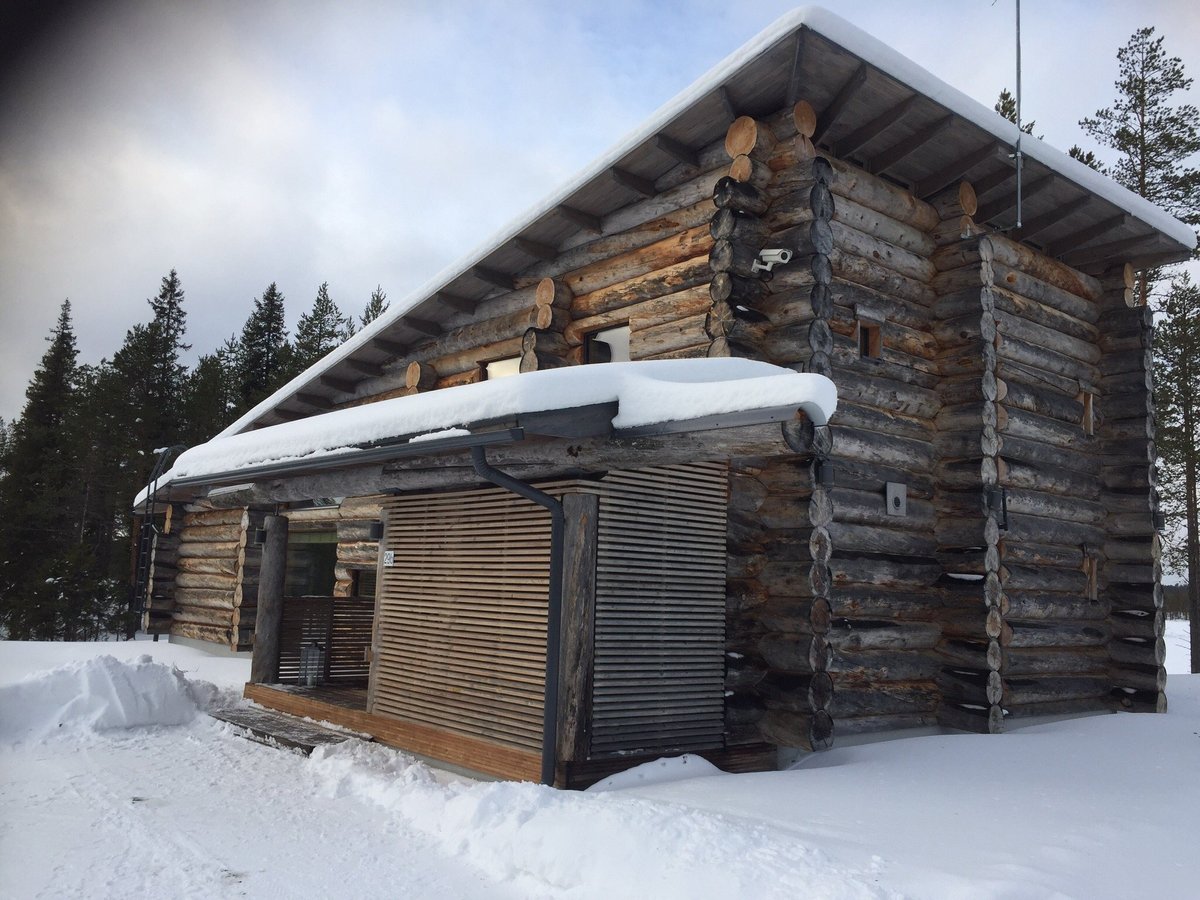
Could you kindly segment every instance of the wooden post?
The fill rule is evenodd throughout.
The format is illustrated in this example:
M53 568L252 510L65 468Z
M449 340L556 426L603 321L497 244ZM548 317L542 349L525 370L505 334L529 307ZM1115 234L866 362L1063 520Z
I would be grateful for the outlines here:
M566 493L562 498L565 518L562 608L562 632L558 721L557 769L555 783L556 787L569 787L570 764L585 761L588 755L591 719L592 665L594 646L595 574L597 556L598 514L598 495L589 493Z
M266 534L259 573L258 602L250 681L254 683L275 683L278 678L278 665L287 547L288 521L287 517L270 515L265 518L264 527Z

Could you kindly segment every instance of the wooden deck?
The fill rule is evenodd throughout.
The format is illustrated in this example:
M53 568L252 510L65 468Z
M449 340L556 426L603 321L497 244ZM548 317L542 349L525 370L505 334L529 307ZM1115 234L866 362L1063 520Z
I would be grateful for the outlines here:
M292 715L310 718L371 735L378 742L471 771L505 779L535 781L540 780L541 760L538 754L483 739L434 728L388 716L366 713L366 690L329 686L304 687L289 685L252 684L245 685L244 696L262 706Z

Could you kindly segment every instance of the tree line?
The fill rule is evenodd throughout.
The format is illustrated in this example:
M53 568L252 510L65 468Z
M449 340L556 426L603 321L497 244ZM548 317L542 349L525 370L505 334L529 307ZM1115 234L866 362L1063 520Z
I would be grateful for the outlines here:
M290 340L284 325L284 297L273 282L256 300L242 330L188 369L180 360L186 351L182 284L172 269L150 302L150 321L133 326L113 358L93 365L78 365L69 303L64 303L47 350L30 383L23 414L8 427L0 420L0 629L13 638L82 639L120 630L127 603L132 562L131 499L147 480L156 447L203 442L352 334L356 324L338 309L324 284ZM1117 52L1116 99L1078 124L1108 154L1106 160L1075 145L1068 153L1193 226L1200 224L1200 171L1192 164L1200 150L1200 112L1184 99L1192 85L1179 58L1170 56L1153 28L1142 28ZM1164 537L1166 565L1188 579L1193 632L1200 635L1200 371L1200 290L1185 272L1154 269L1138 274L1138 299L1154 307L1158 326L1155 342L1158 484L1167 521ZM386 296L377 288L358 321L367 324L386 308ZM997 113L1016 123L1016 99L1005 89L994 106ZM1200 643L1193 642L1193 670L1200 670ZM1021 122L1021 129L1033 136L1034 122Z
M172 269L161 281L157 294L149 299L147 320L131 326L117 352L95 364L79 363L70 301L63 303L44 354L28 386L22 415L8 426L0 419L0 633L12 639L83 640L127 632L136 532L131 502L149 478L159 448L203 443L386 310L386 293L377 287L356 321L341 312L324 282L291 337L285 326L285 296L273 282L255 300L242 329L189 367L182 362L187 352L185 294L178 272Z

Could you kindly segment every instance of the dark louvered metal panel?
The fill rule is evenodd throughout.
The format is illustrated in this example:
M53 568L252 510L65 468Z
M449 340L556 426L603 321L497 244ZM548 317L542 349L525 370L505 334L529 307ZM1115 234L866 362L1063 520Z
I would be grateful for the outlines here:
M609 473L600 489L591 752L593 757L619 753L710 749L722 746L724 727L724 668L727 466L708 463Z
M372 695L375 712L528 749L541 749L550 535L549 516L545 509L505 491L491 488L474 491L398 497L386 506L387 523L383 551L392 551L392 565L383 567L379 589L378 652Z

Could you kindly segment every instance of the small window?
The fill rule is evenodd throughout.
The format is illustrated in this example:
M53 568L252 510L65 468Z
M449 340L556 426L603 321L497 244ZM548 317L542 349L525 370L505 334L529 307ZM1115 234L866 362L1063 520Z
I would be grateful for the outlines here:
M879 324L859 320L858 325L858 334L859 352L861 358L880 358L882 354L882 348L881 329Z
M1083 430L1086 435L1093 435L1095 426L1094 405L1095 393L1088 391L1083 391L1081 395L1083 409L1082 412L1082 424Z
M337 552L337 533L331 530L315 532L293 532L288 535L287 557L284 594L289 597L302 597L306 596L329 597L333 593Z
M377 573L375 569L356 569L351 571L351 596L357 598L373 599L376 597Z
M520 372L520 364L521 360L520 356L517 356L493 361L485 364L484 368L485 374L485 380L491 380L518 375Z
M585 363L625 362L630 360L630 329L627 324L598 331L588 335L585 345Z

